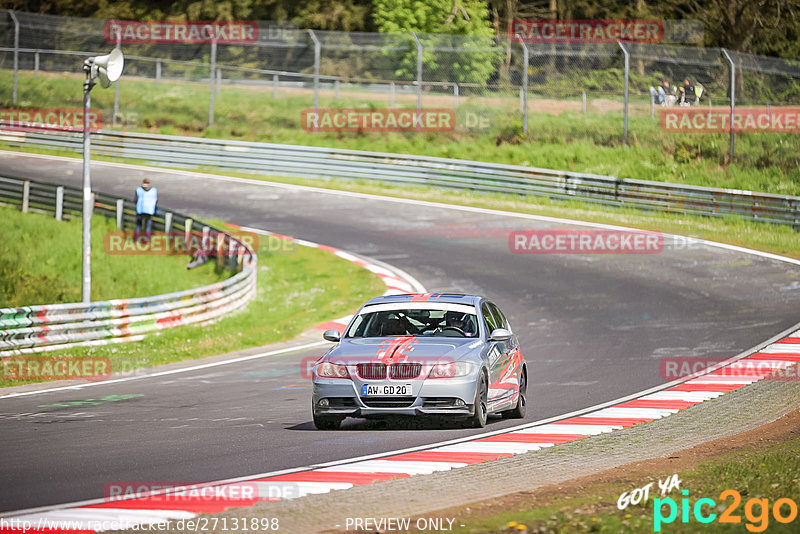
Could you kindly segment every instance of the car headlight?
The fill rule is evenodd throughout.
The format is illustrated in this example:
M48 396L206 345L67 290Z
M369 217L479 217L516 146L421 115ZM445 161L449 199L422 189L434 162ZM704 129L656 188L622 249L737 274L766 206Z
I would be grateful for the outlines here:
M323 361L316 366L316 375L321 378L349 379L350 376L346 366Z
M461 362L451 362L432 365L428 378L434 379L459 377L469 375L473 368L472 363L460 361Z

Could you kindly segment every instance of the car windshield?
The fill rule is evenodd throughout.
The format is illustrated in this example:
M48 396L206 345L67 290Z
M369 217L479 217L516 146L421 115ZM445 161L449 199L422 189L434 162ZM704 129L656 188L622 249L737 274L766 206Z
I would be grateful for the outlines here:
M367 307L357 316L347 333L346 337L352 338L408 336L430 336L463 338L478 337L478 322L474 307L462 305L441 305L435 308L422 308L376 305Z

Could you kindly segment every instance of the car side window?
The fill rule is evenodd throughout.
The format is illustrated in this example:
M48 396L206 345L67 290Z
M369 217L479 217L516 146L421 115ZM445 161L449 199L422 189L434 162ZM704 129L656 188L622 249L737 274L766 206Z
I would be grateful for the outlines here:
M490 307L496 319L496 321L500 328L504 328L512 332L512 330L508 321L504 315L496 305L490 302Z
M488 304L483 302L482 308L482 312L484 319L484 325L487 333L487 337L491 335L491 332L498 328L496 320Z

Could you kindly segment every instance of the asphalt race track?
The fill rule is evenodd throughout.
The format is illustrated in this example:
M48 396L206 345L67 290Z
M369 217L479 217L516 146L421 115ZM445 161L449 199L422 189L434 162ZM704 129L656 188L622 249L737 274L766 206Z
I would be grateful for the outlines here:
M386 261L412 274L431 291L448 290L489 295L505 310L519 335L530 370L528 421L576 410L660 384L659 360L666 357L731 357L800 321L800 267L760 257L701 245L649 254L511 254L507 231L567 226L523 219L296 189L264 183L234 183L172 174L93 165L93 189L127 198L146 175L159 188L161 207L299 237ZM322 353L325 347L191 372L94 387L0 400L0 481L0 512L103 497L104 485L114 481L207 481L266 472L409 447L474 434L475 430L400 427L352 421L336 432L315 431L310 417L310 385L294 371L302 358ZM0 153L0 174L80 186L80 161L66 162ZM95 406L50 406L109 395L133 396ZM495 419L486 428L493 430L520 423Z

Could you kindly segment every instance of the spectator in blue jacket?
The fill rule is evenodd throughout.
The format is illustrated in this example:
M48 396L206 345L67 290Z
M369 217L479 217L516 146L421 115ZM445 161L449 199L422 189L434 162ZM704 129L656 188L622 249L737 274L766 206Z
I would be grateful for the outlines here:
M150 180L145 178L140 186L136 190L136 222L135 239L138 239L143 225L145 228L145 232L148 238L152 235L152 217L156 214L158 197L157 188L151 186Z

